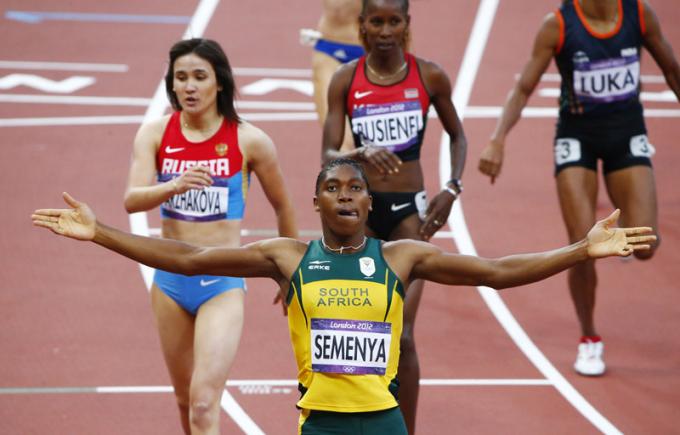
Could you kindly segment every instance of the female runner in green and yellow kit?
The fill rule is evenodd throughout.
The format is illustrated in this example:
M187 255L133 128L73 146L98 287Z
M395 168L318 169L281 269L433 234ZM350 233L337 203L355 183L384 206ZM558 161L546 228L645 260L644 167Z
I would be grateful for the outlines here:
M238 248L193 246L179 241L148 238L132 235L99 223L91 209L65 193L64 198L71 209L37 209L32 216L34 225L47 228L60 235L94 242L127 257L155 268L188 275L201 274L272 278L278 282L291 282L288 296L290 333L298 365L298 378L303 395L298 405L302 410L298 429L300 434L326 434L339 433L404 435L406 428L396 400L397 386L393 381L397 371L404 291L412 280L425 279L448 285L487 286L499 289L538 281L587 260L615 255L627 256L638 250L648 249L655 238L650 228L612 228L619 210L595 225L582 241L551 251L490 259L446 253L430 243L408 239L384 242L364 236L365 223L372 201L363 169L353 160L339 159L326 165L317 179L314 203L321 219L323 236L321 240L308 243L288 238L263 240Z

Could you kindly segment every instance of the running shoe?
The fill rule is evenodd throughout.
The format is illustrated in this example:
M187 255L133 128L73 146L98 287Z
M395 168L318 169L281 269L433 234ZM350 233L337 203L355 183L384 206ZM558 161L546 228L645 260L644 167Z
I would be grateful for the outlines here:
M602 340L596 342L590 341L581 342L578 347L578 353L574 368L577 373L586 376L600 376L604 374L606 366L602 358L604 347Z

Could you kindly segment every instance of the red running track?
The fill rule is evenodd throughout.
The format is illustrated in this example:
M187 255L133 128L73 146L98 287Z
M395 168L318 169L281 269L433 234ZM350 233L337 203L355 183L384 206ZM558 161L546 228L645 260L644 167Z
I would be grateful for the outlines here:
M115 106L48 102L44 97L61 95L24 85L0 90L0 127L5 157L0 161L6 225L0 237L3 263L0 297L2 313L0 370L0 434L180 433L173 397L167 388L156 392L95 392L94 387L169 386L138 265L93 246L60 239L31 228L28 216L35 207L58 206L63 189L90 203L105 222L129 229L122 203L132 138L164 71L167 48L184 34L187 24L119 24L49 20L35 25L3 19L4 46L0 52L0 80L11 74L31 74L58 82L76 76L94 77L95 83L66 95L139 98ZM523 329L560 374L613 426L624 433L678 433L676 411L680 398L678 279L680 224L680 195L674 170L680 156L673 139L679 137L678 102L645 102L646 109L660 109L670 117L648 117L647 124L658 153L654 161L658 186L663 246L651 262L600 261L597 321L607 344L608 375L599 379L585 379L572 373L578 331L564 276L501 293L503 299ZM424 385L421 391L418 433L597 433L598 429L559 393L508 337L474 288L448 288L428 283L419 316L417 332L423 378L435 384L444 379L467 385ZM546 13L556 5L517 0L499 4L472 88L464 123L470 145L463 206L470 233L480 255L488 256L555 247L566 241L552 181L551 144L554 117L524 118L510 136L505 170L495 187L475 171L476 161L496 121L478 108L500 106L529 53L534 33ZM221 42L236 69L244 115L260 119L253 122L267 131L277 144L286 180L297 205L300 228L319 231L318 220L311 207L312 186L318 167L320 128L312 116L311 98L298 91L280 89L261 96L248 95L243 88L275 74L270 70L248 75L244 68L308 69L310 52L297 44L297 29L316 25L321 2L255 0L248 2L221 1L210 18L205 35ZM275 286L265 280L250 280L245 330L231 378L235 384L245 380L293 380L295 371L285 320L271 303ZM475 1L413 0L414 53L438 62L456 83L479 4ZM295 387L227 387L227 391L264 433L293 433L297 419ZM85 1L49 2L5 0L3 13L14 10L193 16L198 3L139 2L95 3ZM423 157L429 193L436 191L441 129L434 119L429 126ZM270 230L275 224L258 185L253 186L244 227L250 230ZM677 7L672 0L660 0L653 3L670 44L680 48ZM44 66L36 70L7 61L87 63L125 65L126 71L72 71ZM117 117L119 124L55 125L23 125L55 123L55 118ZM247 108L249 102L287 102L304 104L283 110ZM533 381L538 385L468 385L475 379ZM529 106L553 108L556 99L535 94ZM239 427L225 411L222 425L223 433L239 433ZM660 74L648 55L642 71L652 77ZM449 250L457 249L446 233L434 242ZM648 83L644 90L659 92L668 89L663 83ZM275 121L272 112L307 120ZM605 194L601 194L600 215L611 209ZM556 82L544 81L538 90L558 87Z

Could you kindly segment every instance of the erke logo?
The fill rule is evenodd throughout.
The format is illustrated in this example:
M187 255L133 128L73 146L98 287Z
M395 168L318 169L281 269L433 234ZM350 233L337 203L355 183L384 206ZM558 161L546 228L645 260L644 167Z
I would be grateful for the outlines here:
M359 259L359 264L361 272L367 277L371 277L375 272L376 271L375 264L373 258L369 257L363 257Z
M308 264L308 270L319 270L330 271L330 264L326 264L332 262L329 260L313 260L315 261L310 261Z

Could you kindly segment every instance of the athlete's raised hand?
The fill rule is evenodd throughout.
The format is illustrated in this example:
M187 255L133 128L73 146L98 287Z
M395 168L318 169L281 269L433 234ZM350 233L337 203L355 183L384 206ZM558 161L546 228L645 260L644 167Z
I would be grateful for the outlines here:
M41 209L35 210L32 216L33 225L46 228L59 235L79 240L89 241L94 239L96 224L96 216L87 204L79 202L65 192L62 194L64 201L72 208L68 209Z
M193 189L202 189L213 184L212 174L210 170L207 166L194 166L187 170L178 177L169 181L172 183L175 194L181 194Z
M588 233L586 239L588 246L588 255L592 258L600 258L610 256L627 256L631 254L636 250L645 250L650 248L650 244L656 240L656 236L651 233L653 228L647 227L623 228L612 228L619 216L621 210L617 209L608 217L596 223Z

